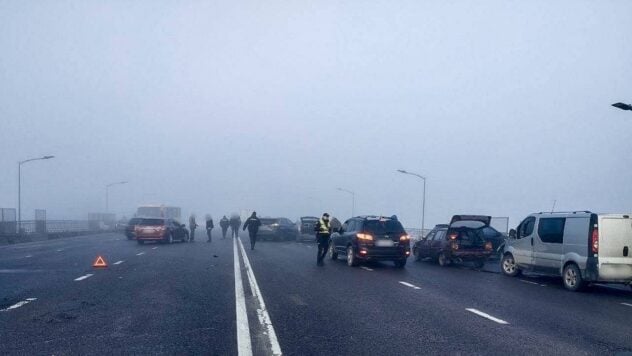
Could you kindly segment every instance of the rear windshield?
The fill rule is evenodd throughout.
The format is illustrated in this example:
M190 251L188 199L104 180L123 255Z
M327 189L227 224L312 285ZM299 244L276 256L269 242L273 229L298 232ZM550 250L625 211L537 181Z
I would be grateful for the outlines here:
M263 218L261 219L260 220L262 225L269 225L277 223L278 225L279 221L278 219Z
M465 221L458 221L451 224L450 227L457 228L463 227L468 228L477 229L482 227L486 225L482 222L478 221L467 220L463 220Z
M165 224L165 220L161 219L139 219L141 220L138 224L138 225L143 226L161 226Z
M303 218L301 219L302 223L314 223L318 221L318 219L316 218Z
M380 234L406 233L403 227L399 221L395 220L387 219L389 220L369 220L365 221L363 229L365 232L379 235Z

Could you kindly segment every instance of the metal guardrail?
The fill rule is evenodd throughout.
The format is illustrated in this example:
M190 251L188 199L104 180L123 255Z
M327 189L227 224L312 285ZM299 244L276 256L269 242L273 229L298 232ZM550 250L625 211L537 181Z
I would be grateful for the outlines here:
M21 222L20 227L21 232L18 232L17 222L13 221L9 222L0 222L0 237L7 237L11 240L18 238L33 236L37 235L62 236L67 235L71 236L86 233L107 232L116 230L115 226L108 226L95 221L81 220L27 220Z

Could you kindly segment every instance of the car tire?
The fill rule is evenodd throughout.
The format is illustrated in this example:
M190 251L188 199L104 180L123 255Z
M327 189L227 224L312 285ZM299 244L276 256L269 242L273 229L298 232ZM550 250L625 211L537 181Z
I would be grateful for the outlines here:
M355 258L355 253L352 246L348 246L347 251L347 265L351 267L354 267L358 265L358 262L356 256Z
M407 259L401 259L403 260L398 260L394 261L394 263L396 268L404 268L407 262Z
M419 261L421 260L421 256L418 249L414 247L413 248L413 253L414 259L415 261Z
M485 259L474 260L474 267L478 269L480 269L484 267L486 261L485 260Z
M329 249L330 259L336 261L338 258L338 253L335 251L335 247L333 243L330 243Z
M144 241L142 240L137 240L137 242L139 245L143 245L144 243Z
M522 271L517 267L514 258L512 254L508 253L502 257L501 262L501 270L503 274L510 277L514 277L520 275Z
M167 233L167 235L164 241L164 243L168 244L172 244L173 242L173 238L171 233Z
M585 281L584 281L580 270L576 264L570 263L564 268L563 275L563 282L564 286L567 290L574 291L579 291L583 289L585 285Z
M445 254L446 253L442 252L438 255L438 262L440 266L445 267L449 265L450 265L451 261L450 260Z

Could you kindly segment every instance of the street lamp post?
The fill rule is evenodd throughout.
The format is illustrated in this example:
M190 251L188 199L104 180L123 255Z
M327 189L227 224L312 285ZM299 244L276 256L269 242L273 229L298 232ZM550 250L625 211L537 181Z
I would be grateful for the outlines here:
M424 234L425 222L425 210L426 188L426 177L420 175L416 173L406 171L406 170L399 169L397 172L404 174L415 176L423 180L423 190L422 207L421 236L422 238Z
M341 188L337 188L337 190L350 194L352 198L352 212L351 216L352 218L355 214L355 192L353 192L353 191Z
M111 183L106 185L106 205L105 212L108 213L109 209L109 188L116 185L120 185L128 183L127 181L119 181L121 182L117 182Z
M45 156L37 158L33 158L21 161L18 162L18 222L17 226L18 230L18 234L21 234L21 166L26 163L29 162L40 160L45 160L54 158L54 156L50 155L46 156Z

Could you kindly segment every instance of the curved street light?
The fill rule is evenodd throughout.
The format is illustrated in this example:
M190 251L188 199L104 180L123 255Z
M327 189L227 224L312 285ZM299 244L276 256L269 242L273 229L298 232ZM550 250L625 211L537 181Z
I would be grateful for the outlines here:
M612 104L612 106L618 108L622 110L632 110L632 105L623 103L621 102L616 103Z
M18 162L18 222L17 226L18 230L18 234L21 234L21 168L23 164L34 161L41 160L46 160L54 158L56 156L50 155L49 155L41 157L23 160Z
M422 211L421 232L421 237L425 236L424 235L425 221L425 207L426 185L426 177L416 173L405 171L407 170L398 169L397 172L408 175L411 175L419 178L423 180L423 190L422 207Z

